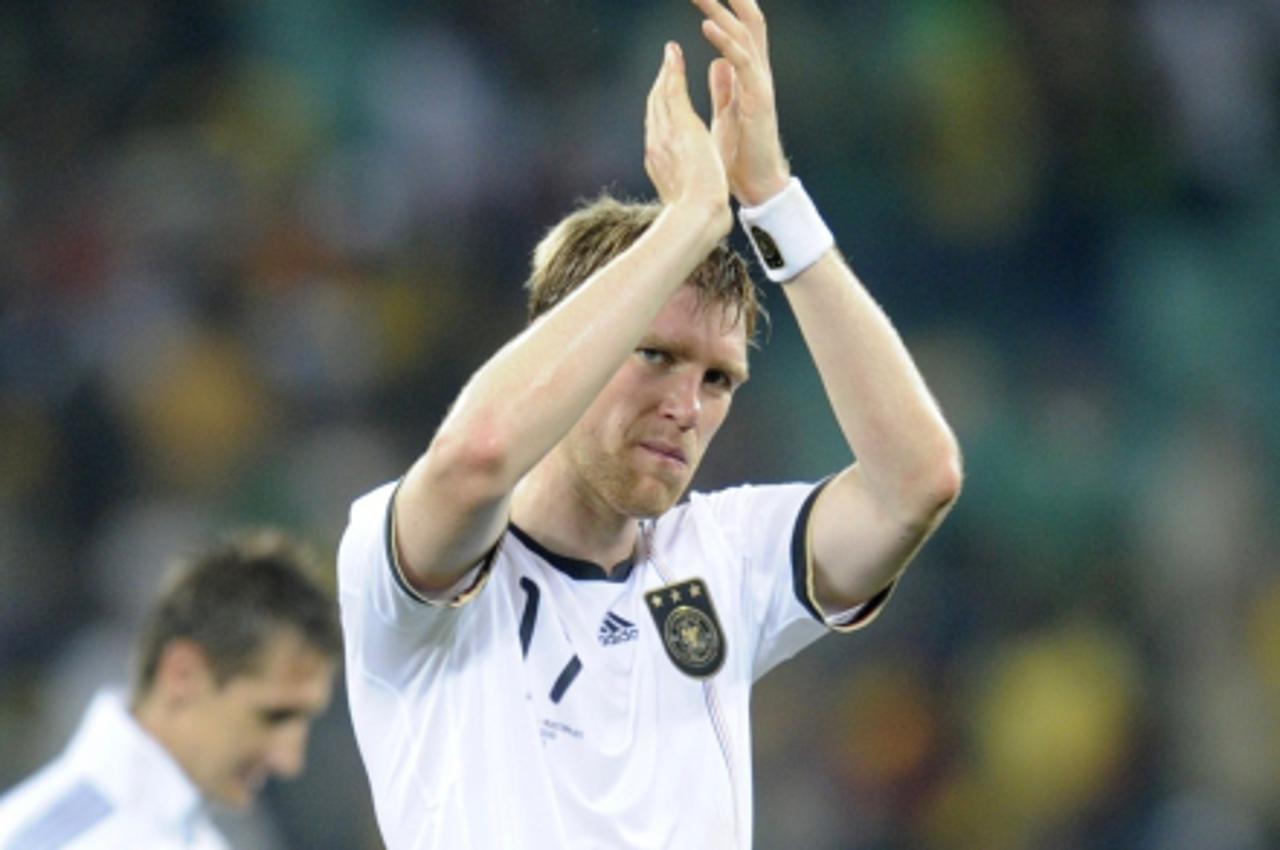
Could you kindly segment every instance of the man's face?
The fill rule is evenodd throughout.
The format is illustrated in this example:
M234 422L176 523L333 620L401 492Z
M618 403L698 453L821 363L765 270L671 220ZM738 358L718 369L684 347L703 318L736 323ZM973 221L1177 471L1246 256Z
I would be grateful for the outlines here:
M564 446L581 498L628 517L655 517L670 508L686 489L710 441L726 417L734 391L747 379L747 346L742 321L732 323L725 307L714 302L699 306L696 291L685 285L668 301L633 352L565 438Z
M305 765L305 750L311 721L328 706L335 673L335 663L306 644L295 632L283 631L263 648L257 668L217 685L210 673L188 706L183 718L183 765L205 795L234 809L247 808L270 776L295 777Z

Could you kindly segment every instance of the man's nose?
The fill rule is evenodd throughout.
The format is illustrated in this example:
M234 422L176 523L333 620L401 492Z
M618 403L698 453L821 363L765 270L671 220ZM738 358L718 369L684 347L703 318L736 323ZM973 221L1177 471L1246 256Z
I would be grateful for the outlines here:
M274 737L268 755L268 763L271 770L275 775L285 778L293 778L299 775L305 766L308 727L301 726L280 729Z
M701 409L701 382L696 374L691 372L672 375L666 388L661 411L663 415L671 419L682 429L689 429L696 425Z

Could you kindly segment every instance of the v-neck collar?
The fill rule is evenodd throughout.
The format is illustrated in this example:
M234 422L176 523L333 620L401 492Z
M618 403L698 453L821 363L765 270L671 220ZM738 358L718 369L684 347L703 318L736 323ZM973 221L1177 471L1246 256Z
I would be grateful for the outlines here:
M557 553L545 547L513 522L508 525L512 533L528 548L546 561L554 568L575 581L601 581L615 583L625 583L629 578L635 566L634 554L613 567L612 573L607 571L597 563Z

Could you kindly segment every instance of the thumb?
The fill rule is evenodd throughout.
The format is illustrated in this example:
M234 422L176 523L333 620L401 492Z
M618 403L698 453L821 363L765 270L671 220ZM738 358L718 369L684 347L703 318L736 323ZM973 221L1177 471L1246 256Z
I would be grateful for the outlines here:
M710 130L724 161L729 164L734 158L737 125L732 114L734 101L735 73L730 62L722 57L714 60L709 67L709 85L712 103L712 117Z

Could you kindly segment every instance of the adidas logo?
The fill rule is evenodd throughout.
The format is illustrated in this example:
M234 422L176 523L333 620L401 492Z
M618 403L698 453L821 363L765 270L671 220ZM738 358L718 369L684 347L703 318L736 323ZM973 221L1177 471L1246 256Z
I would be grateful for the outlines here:
M604 646L609 646L636 639L638 635L638 630L633 623L610 611L604 619L599 629L598 636L600 643Z

